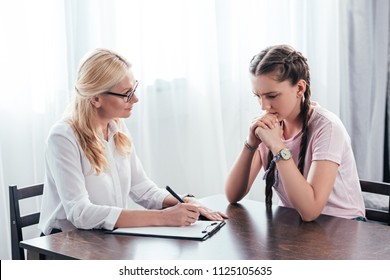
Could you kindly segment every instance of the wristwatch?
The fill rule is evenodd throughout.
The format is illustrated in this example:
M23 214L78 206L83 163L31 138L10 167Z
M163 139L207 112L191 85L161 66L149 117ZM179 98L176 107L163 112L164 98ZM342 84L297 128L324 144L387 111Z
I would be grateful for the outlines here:
M188 197L195 198L195 196L191 194L185 194L182 198L183 201L184 199L184 198Z
M275 162L281 160L279 159L287 160L291 159L292 155L291 151L287 148L285 148L281 149L278 153L278 154L275 155L273 159Z

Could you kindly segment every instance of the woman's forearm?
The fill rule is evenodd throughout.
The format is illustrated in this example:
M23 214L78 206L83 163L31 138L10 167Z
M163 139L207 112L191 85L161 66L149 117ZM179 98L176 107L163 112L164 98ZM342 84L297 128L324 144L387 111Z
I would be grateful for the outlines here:
M336 176L338 165L329 161L317 161L313 162L312 166L307 179L304 178L292 160L286 161L280 160L277 164L280 178L289 199L294 207L300 214L304 221L311 221L317 218L321 213L328 199L333 187Z
M243 149L233 166L227 178L225 185L225 191L227 198L230 203L234 203L240 200L247 194L251 187L255 178L260 170L260 158L257 150L253 152L243 146Z

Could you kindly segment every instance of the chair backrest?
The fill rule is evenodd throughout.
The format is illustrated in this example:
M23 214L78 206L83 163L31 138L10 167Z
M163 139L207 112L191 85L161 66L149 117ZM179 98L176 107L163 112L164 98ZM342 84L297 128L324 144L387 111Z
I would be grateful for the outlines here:
M12 260L21 260L25 259L24 251L23 248L20 248L19 244L23 239L22 228L36 224L40 223L39 222L40 213L39 212L21 216L20 211L20 206L19 202L24 199L39 196L43 194L43 184L35 184L37 185L26 186L28 187L19 188L15 185L9 186L10 212L11 234Z
M360 183L362 191L363 192L371 193L381 195L387 196L387 210L379 209L375 209L374 207L366 208L366 219L389 225L390 227L390 185L389 183L370 181L360 180Z

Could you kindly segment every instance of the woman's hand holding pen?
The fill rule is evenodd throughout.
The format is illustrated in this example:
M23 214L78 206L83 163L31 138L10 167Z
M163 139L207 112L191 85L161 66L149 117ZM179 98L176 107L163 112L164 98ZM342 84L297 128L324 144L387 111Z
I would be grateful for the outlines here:
M197 206L191 204L185 203L179 203L171 207L161 210L161 212L163 216L164 225L169 226L188 226L192 224L197 221L200 214L200 211L199 211Z
M176 205L190 205L191 207L195 207L197 210L198 215L195 220L192 220L193 216L191 214L190 221L186 220L186 224L184 225L189 225L195 222L199 218L199 214L201 215L202 219L214 220L218 221L222 221L225 219L223 218L228 218L226 215L220 212L210 210L210 209L204 206L200 203L193 197L187 196L183 199L168 186L166 186L166 190L171 194L171 198L180 202ZM169 195L165 200L166 201L170 200L170 199Z

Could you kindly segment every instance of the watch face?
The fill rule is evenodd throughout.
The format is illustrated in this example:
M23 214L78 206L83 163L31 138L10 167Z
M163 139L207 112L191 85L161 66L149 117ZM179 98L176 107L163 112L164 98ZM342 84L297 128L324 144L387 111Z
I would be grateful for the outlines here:
M283 148L280 152L281 157L285 160L286 160L290 159L292 155L290 150L286 148L284 150Z

